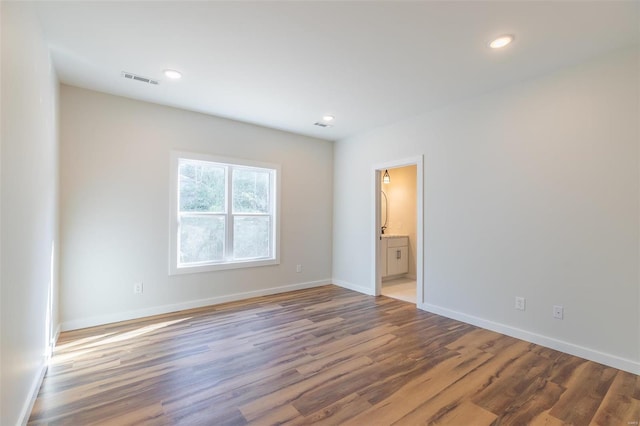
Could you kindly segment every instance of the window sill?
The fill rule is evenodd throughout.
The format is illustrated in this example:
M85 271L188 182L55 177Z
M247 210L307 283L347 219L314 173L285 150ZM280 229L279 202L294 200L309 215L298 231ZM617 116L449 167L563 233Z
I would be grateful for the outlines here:
M279 259L263 259L259 260L236 261L224 263L208 264L189 266L183 266L179 267L172 265L169 272L169 275L180 275L197 273L212 272L224 270L239 269L275 265L280 264Z

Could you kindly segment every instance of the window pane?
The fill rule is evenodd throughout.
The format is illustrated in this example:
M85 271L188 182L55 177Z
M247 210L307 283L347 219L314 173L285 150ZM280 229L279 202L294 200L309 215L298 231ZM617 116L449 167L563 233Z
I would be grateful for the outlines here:
M234 259L240 259L259 258L270 256L270 246L269 242L270 232L270 217L266 216L234 216Z
M232 190L233 194L233 213L269 213L269 191L270 175L268 171L253 170L247 169L234 169L233 172Z
M181 159L179 163L179 211L213 212L220 213L225 212L225 168L198 161Z
M184 264L211 261L218 261L223 260L224 256L225 226L225 220L224 216L193 216L183 215L180 219L179 263Z

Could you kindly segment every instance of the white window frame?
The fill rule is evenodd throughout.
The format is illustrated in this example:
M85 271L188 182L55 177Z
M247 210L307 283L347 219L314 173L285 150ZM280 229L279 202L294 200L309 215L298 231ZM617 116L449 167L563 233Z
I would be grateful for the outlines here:
M171 151L170 170L170 227L169 250L169 275L176 275L272 265L280 264L280 184L281 166L277 164L267 163L235 158L180 151ZM181 159L215 163L232 168L252 168L269 169L271 173L270 189L271 211L270 216L272 217L270 233L271 238L270 257L266 258L241 260L235 259L226 259L222 261L210 262L187 265L181 265L179 261L179 241L180 224L178 199L179 201L179 163ZM233 221L235 216L249 216L253 214L234 214L231 204L231 170L228 175L226 189L226 211L224 215L228 217L226 224L226 234L225 245L231 244L233 237Z

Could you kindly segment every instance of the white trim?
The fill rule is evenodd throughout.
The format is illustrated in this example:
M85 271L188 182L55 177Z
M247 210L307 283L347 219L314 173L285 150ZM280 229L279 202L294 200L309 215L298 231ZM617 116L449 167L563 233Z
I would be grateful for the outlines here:
M43 357L43 361L39 368L39 372L34 379L30 387L28 394L28 398L24 401L22 409L18 418L18 425L26 426L30 417L32 411L47 370L48 366Z
M415 276L417 290L416 295L417 304L424 303L424 290L425 286L424 277L424 240L424 158L422 154L418 156L376 164L372 167L374 179L373 192L374 205L372 206L373 222L374 226L372 243L373 259L372 271L374 278L374 283L373 295L380 295L382 287L382 275L380 269L381 259L380 261L379 245L381 221L379 209L381 185L380 180L382 170L408 166L416 166L416 234L417 238L416 245L416 278Z
M375 296L375 293L368 287L350 283L346 281L335 279L332 280L333 284L341 287L361 293L373 296Z
M280 265L280 255L281 169L281 164L260 162L238 158L223 157L214 155L172 150L170 154L170 182L169 247L169 275L176 275L187 274L272 265ZM268 170L270 178L270 186L271 212L267 216L273 219L270 232L271 244L270 254L268 258L237 260L227 260L217 263L208 263L185 266L178 266L178 201L179 197L178 178L179 159L218 163L225 168L227 183L225 199L226 203L224 216L228 218L225 236L225 251L231 246L234 214L230 205L231 201L231 184L232 178L230 169L239 168L256 168Z
M197 273L210 272L233 269L237 269L253 267L258 267L274 265L279 265L280 263L278 259L267 259L263 260L236 260L232 262L227 262L216 264L206 264L194 266L186 266L173 269L172 270L169 275L181 275Z
M66 331L102 325L145 317L214 305L256 297L310 288L331 284L331 279L320 280L268 288L259 290L231 294L227 295L172 304L136 310L115 313L66 321L62 322L62 330Z
M48 359L45 357L41 366L39 373L29 389L29 398L24 403L19 418L18 424L23 426L27 425L29 419L45 376L48 368L48 363L51 355L50 353ZM52 338L52 344L54 348L56 346L61 330L61 324L58 324Z
M374 167L374 194L373 218L374 230L373 251L372 255L374 272L373 274L374 280L374 286L373 295L377 296L381 295L382 283L382 276L383 274L381 270L382 263L381 254L381 229L382 225L381 206L382 199L381 194L382 190L381 183L382 168ZM385 213L388 221L388 203L387 205ZM385 194L385 200L389 200L388 199Z
M61 324L59 323L56 328L53 338L53 347L55 348L61 332Z
M640 362L627 359L550 337L513 327L503 324L455 311L432 304L423 303L419 304L417 308L433 313L503 334L579 357L603 364L638 375L640 375Z

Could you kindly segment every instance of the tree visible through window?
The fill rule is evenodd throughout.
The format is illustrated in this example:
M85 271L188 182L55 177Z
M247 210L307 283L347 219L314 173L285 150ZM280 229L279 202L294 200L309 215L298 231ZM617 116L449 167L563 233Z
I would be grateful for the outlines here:
M177 181L176 226L176 261L177 269L208 265L224 265L265 260L276 260L275 228L276 222L275 195L276 169L249 165L207 161L197 158L179 158L177 160Z

